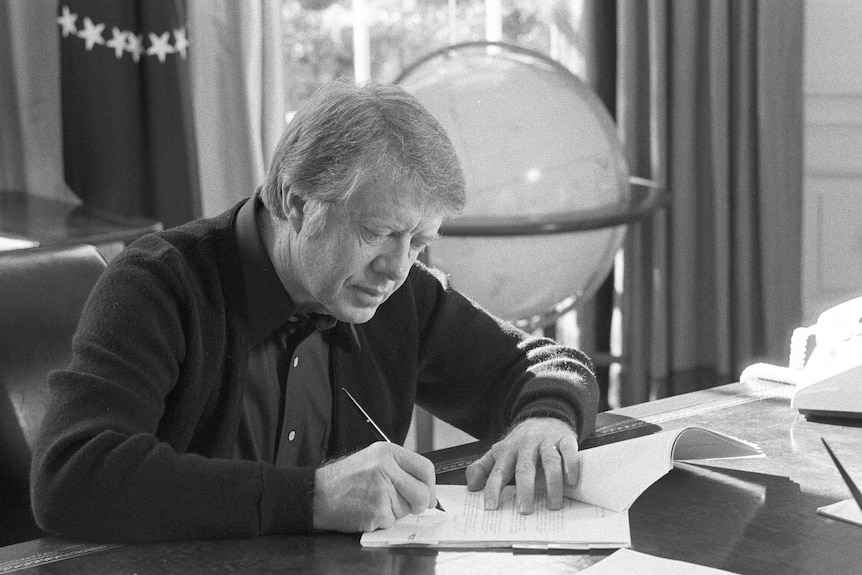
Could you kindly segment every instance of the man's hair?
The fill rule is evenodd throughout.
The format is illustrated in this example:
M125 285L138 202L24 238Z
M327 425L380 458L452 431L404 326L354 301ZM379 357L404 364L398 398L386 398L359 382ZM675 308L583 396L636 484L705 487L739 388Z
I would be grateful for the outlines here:
M346 201L362 183L386 176L405 187L405 193L417 193L420 199L447 216L461 211L466 201L464 174L451 142L439 122L409 93L397 86L371 83L359 85L341 78L318 89L299 109L286 128L278 144L260 195L270 213L281 219L287 219L283 198L284 183L306 199L306 211L311 229L319 229L329 204Z

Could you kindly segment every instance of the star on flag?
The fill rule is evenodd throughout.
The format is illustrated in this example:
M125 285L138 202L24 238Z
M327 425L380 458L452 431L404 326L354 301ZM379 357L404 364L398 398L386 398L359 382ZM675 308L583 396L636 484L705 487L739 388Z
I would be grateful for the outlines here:
M89 17L84 17L84 29L78 32L77 36L85 40L86 50L91 51L95 45L104 45L105 41L102 36L102 32L105 27L105 23L94 24Z
M117 27L112 27L110 39L106 41L103 35L107 24L99 22L93 22L91 18L84 17L83 26L80 30L77 25L79 15L70 11L69 7L64 5L61 14L56 20L61 29L62 38L74 37L84 41L86 51L92 51L97 45L112 49L117 59L122 59L125 54L129 53L135 63L139 62L142 55L155 56L160 63L164 63L168 55L177 54L183 59L187 58L190 44L185 27L178 28L160 33L150 32L146 34L150 45L145 47L143 34L138 34L130 30L122 30ZM171 44L171 34L175 41Z
M106 46L114 49L115 55L117 59L121 59L127 47L126 32L116 27L112 27L112 38L106 42Z
M132 54L133 60L135 63L139 62L141 56L144 52L143 41L143 35L126 32L127 45L126 50Z
M170 39L170 32L165 32L159 36L151 32L149 34L150 46L145 53L148 55L156 55L161 63L164 63L167 54L175 53L174 47L169 43Z
M76 22L79 15L70 13L70 12L67 6L63 6L62 15L57 18L57 23L60 24L62 31L62 36L67 38L70 34L77 36L77 29Z
M175 51L181 54L181 57L185 59L187 56L187 50L189 43L186 37L186 33L184 28L174 29L175 44L174 45Z

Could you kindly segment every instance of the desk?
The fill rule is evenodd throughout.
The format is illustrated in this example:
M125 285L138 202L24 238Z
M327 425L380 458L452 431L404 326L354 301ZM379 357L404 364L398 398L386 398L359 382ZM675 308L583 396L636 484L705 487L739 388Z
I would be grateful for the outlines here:
M82 244L98 245L118 242L127 243L149 232L161 230L161 224L155 221L141 218L122 217L70 203L33 196L22 192L0 190L0 238L31 242L39 246Z
M823 435L843 458L850 475L862 477L862 460L858 457L862 426L853 422L832 423L807 420L789 408L790 386L764 382L748 382L724 386L603 413L594 436L588 439L587 445L608 443L658 430L697 424L759 443L767 457L710 465L680 465L646 491L630 510L633 550L717 567L741 574L849 574L862 572L862 528L816 515L816 508L850 496L819 440ZM537 574L575 573L604 558L609 552L581 552L444 551L361 549L358 535L329 534L312 536L277 536L246 540L222 540L118 546L97 550L52 537L0 549L0 575L20 565L24 574L83 573L199 573L210 572L327 574L331 573L444 574L464 573ZM440 475L440 482L463 481L463 471L453 471ZM58 562L41 563L52 555L84 553Z

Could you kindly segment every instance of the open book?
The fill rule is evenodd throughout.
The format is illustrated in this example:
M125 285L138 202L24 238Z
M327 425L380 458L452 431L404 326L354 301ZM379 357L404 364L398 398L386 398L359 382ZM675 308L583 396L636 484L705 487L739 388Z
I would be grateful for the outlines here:
M447 511L429 510L422 514L404 517L389 528L362 534L361 545L369 547L402 546L468 547L494 547L578 549L631 547L628 509L649 486L671 470L675 461L683 461L760 456L762 452L753 444L700 427L686 427L583 450L579 455L581 479L576 487L567 489L563 510L549 511L537 483L537 499L533 515L519 515L515 502L515 486L509 485L504 489L499 510L485 511L482 492L470 493L465 486L437 485L437 497Z

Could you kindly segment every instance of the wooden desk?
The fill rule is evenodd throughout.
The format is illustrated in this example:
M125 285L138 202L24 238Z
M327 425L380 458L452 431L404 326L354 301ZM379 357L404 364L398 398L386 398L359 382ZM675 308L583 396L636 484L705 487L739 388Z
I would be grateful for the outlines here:
M824 436L841 456L851 475L862 478L862 459L858 456L862 433L859 422L810 422L789 408L790 387L766 382L728 385L601 414L600 425L588 445L604 444L666 428L701 425L759 443L767 457L706 465L680 465L642 494L629 513L634 550L725 569L739 574L849 574L862 572L862 528L816 515L816 508L850 496L819 441ZM331 573L444 574L452 573L549 574L577 572L605 557L609 552L581 552L443 551L361 549L358 535L330 535L267 537L250 540L221 540L142 545L124 545L99 550L53 537L0 549L0 575L20 566L24 574L74 573L198 573L211 572L327 574ZM440 475L441 483L463 480L463 470ZM55 555L83 553L51 564L43 562Z
M158 222L142 218L121 217L70 203L33 196L17 191L0 190L0 237L29 241L41 246L79 244L88 244L99 245L118 242L127 243L149 232L161 230L162 225Z

